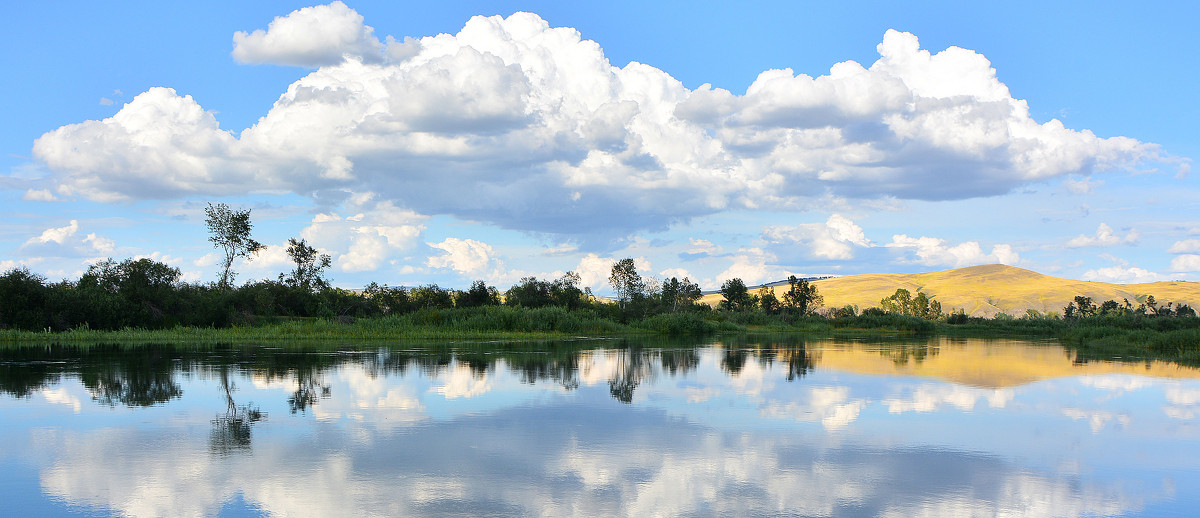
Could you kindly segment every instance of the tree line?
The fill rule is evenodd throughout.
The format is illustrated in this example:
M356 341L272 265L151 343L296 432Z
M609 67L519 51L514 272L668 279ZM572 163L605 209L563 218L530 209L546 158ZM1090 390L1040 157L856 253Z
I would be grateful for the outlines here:
M251 258L265 247L251 237L250 209L234 210L223 204L209 204L205 211L210 243L223 254L215 283L183 283L179 269L148 258L101 261L90 266L78 280L52 282L22 266L0 274L0 329L47 330L195 327L223 327L289 318L355 319L453 309L503 305L524 308L559 307L569 311L591 311L598 318L624 323L657 319L666 327L695 328L695 315L716 312L745 325L769 323L771 318L787 323L799 318L868 319L885 316L958 324L972 320L959 310L946 315L939 301L920 291L915 296L904 288L881 300L879 306L861 310L853 305L819 311L824 302L814 283L791 275L779 295L773 286L752 290L739 278L726 279L719 290L722 299L715 309L698 301L703 296L698 284L686 277L661 280L640 275L632 258L619 259L612 266L608 282L616 297L611 303L595 296L574 271L553 280L524 277L503 292L479 279L466 290L445 289L435 284L411 287L369 284L361 293L332 287L324 275L332 260L301 238L289 238L287 253L295 266L275 279L257 280L235 285L234 261L238 258ZM1196 316L1188 305L1157 304L1152 296L1135 308L1127 299L1123 305L1110 301L1095 305L1088 297L1078 297L1063 310L1066 320L1102 316Z

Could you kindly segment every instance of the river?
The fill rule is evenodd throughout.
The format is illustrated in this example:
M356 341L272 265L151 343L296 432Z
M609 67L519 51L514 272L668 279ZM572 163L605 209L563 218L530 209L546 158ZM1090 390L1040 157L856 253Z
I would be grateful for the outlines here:
M0 348L0 496L6 514L28 516L446 516L696 515L743 516L1189 516L1200 504L1200 370L1161 362L1084 361L1056 344L1036 341L929 338L910 340L807 340L797 337L732 337L692 341L586 340L557 342L240 347L121 346Z

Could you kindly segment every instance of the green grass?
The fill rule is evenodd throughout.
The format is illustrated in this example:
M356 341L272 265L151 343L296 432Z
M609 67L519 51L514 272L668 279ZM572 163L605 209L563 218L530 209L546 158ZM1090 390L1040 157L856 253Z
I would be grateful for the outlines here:
M80 328L62 332L0 330L0 345L28 344L149 343L202 344L279 344L298 345L439 342L525 342L580 337L685 336L756 333L789 334L817 337L861 337L938 335L997 338L1055 338L1067 347L1090 357L1159 359L1200 366L1200 318L1099 317L1081 320L1041 319L970 319L964 324L953 325L898 315L879 314L833 319L759 313L691 312L660 314L623 323L593 309L568 310L561 307L530 308L499 306L470 308L428 309L402 315L357 319L289 318L260 319L257 324L218 328L180 327L154 330L130 329L107 331Z

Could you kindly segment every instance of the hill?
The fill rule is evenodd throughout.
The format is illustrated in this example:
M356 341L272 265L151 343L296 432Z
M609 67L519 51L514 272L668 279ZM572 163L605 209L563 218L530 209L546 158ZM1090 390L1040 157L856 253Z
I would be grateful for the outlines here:
M1168 302L1185 303L1195 308L1200 307L1200 283L1179 281L1136 284L1118 284L1072 280L1049 276L1017 267L995 264L933 272L909 274L864 274L818 280L814 282L823 298L825 307L856 305L861 309L878 306L881 299L891 295L900 287L914 293L923 292L941 302L944 312L960 309L973 316L991 317L999 313L1022 316L1030 309L1045 313L1059 313L1077 295L1089 296L1098 304L1102 301L1127 299L1136 306L1152 294L1161 306ZM715 305L722 298L718 295L705 297L700 301ZM782 295L783 290L776 288L776 295Z

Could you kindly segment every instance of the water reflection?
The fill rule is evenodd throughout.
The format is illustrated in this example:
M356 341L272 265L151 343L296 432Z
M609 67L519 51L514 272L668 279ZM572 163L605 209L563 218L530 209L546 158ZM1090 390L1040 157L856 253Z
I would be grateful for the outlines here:
M37 488L17 509L28 515L63 513L62 503L93 513L137 516L214 515L235 507L282 515L598 515L808 515L823 516L1184 514L1200 502L1185 487L1200 487L1200 385L1196 371L1160 363L1079 362L1059 347L1029 342L936 339L895 343L736 338L702 346L667 343L529 343L304 351L243 348L105 347L87 348L11 348L0 351L0 491L9 498L18 486Z

